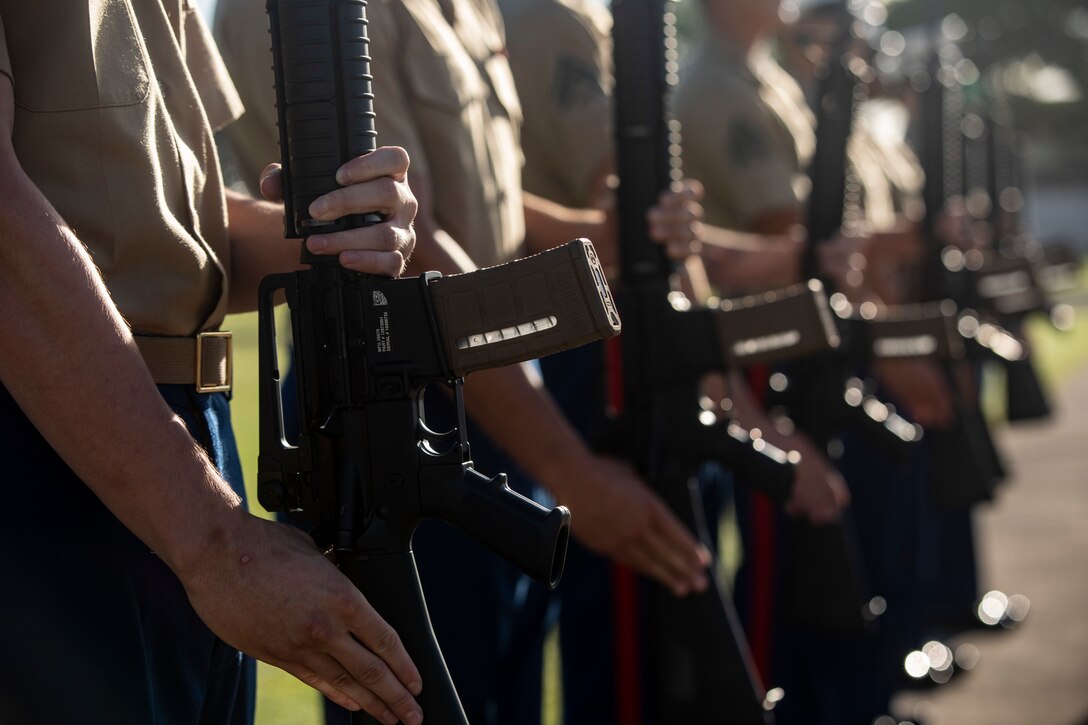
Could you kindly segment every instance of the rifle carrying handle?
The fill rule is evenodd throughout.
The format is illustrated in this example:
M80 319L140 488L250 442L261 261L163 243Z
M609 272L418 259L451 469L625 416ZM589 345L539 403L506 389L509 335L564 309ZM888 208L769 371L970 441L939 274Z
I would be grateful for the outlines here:
M284 482L285 461L297 459L297 451L286 439L283 412L283 400L279 385L281 377L278 359L275 307L277 294L282 291L292 296L297 288L294 273L267 276L260 282L258 302L259 335L258 339L260 372L259 383L260 420L259 427L260 455L258 461L258 499L267 511L281 511L288 507ZM290 404L297 405L297 400L291 400Z
M367 33L366 0L266 0L271 26L279 139L282 156L286 238L301 238L317 232L333 232L368 225L380 220L376 215L355 215L327 223L315 223L310 217L308 207L317 198L340 187L335 173L348 160L376 149L376 135ZM303 248L303 262L312 263L316 260Z
M417 700L429 725L469 725L431 626L413 555L410 551L402 553L369 555L352 552L336 552L340 569L363 594L371 605L400 636L406 650L420 672L424 688ZM352 725L380 725L379 721L364 713L352 713Z

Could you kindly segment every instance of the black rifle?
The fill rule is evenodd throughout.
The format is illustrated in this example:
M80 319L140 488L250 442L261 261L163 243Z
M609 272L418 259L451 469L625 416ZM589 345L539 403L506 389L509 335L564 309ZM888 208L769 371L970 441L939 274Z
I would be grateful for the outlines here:
M962 136L963 96L951 70L942 64L939 47L935 44L929 75L930 82L921 99L921 157L926 179L924 193L926 209L923 230L929 250L924 264L923 297L930 300L952 300L960 311L959 329L969 343L999 352L1008 345L998 343L1010 337L992 325L985 329L969 306L973 301L972 280L949 261L955 258L965 259L958 249L944 247L937 235L938 219L945 209L950 193L957 194L963 189ZM997 485L1006 475L1005 468L978 403L964 398L954 375L949 374L949 380L957 396L956 404L957 424L946 431L934 431L931 437L935 463L931 483L931 501L940 508L962 508L991 498ZM984 329L994 334L979 336Z
M633 464L683 523L712 551L716 547L694 479L705 462L715 461L735 471L739 479L780 501L789 499L794 467L786 455L700 407L700 379L707 373L767 360L777 361L825 350L837 343L821 285L813 284L723 303L714 309L696 308L670 284L676 268L649 237L644 214L678 175L677 132L669 123L665 103L675 72L674 20L664 0L618 0L612 4L615 72L615 127L619 178L618 201L621 261L617 300L627 322L618 345L611 348L613 382L619 393L611 400L605 447ZM638 631L625 633L640 643L639 671L618 686L638 701L621 703L621 723L761 725L772 719L729 594L712 566L706 571L713 584L705 591L680 598L653 582L619 576L629 587L617 599L636 613Z
M834 440L846 431L857 433L866 442L885 452L893 460L903 460L922 433L874 396L868 386L855 377L857 367L883 346L876 341L884 334L899 340L904 334L867 326L869 321L857 315L850 319L851 307L838 298L834 305L840 317L840 335L844 342L839 351L808 360L787 371L788 387L781 395L772 396L772 403L785 407L798 426L823 450L829 450ZM859 210L860 185L848 172L848 149L857 104L864 98L865 86L850 68L853 18L844 1L837 9L840 31L832 46L828 64L822 69L816 104L817 144L809 172L811 183L804 268L807 277L823 277L818 264L820 245L833 240ZM785 612L793 624L822 631L848 631L868 628L879 614L865 575L851 511L847 510L836 524L817 526L805 521L791 521L786 560Z
M498 267L447 277L432 272L418 278L390 279L346 271L335 258L301 253L308 270L265 278L260 288L261 442L258 477L260 502L270 511L282 511L310 532L319 548L332 551L341 569L397 632L422 675L420 703L429 724L468 725L434 637L411 550L411 537L421 518L437 517L473 536L547 586L556 586L564 565L570 514L565 508L547 509L509 490L504 474L490 479L473 469L465 432L461 378L471 372L530 359L619 333L619 322L592 245L582 239L537 256ZM345 161L376 148L364 0L269 0L288 239L379 223L380 216L369 214L325 224L310 219L307 211L312 200L338 187L334 174ZM273 304L282 291L290 308L299 384L297 401L300 432L297 442L284 439ZM437 432L427 429L421 394L430 383L451 387L461 419L457 431ZM377 723L366 714L354 714L353 723Z
M1061 330L1059 315L1041 279L1041 249L1036 241L1022 234L1017 223L1023 196L1018 184L1018 163L1014 130L990 112L982 115L985 144L983 149L986 159L986 185L990 208L989 219L996 251L988 255L976 276L974 288L983 304L977 309L984 310L1013 334L1020 334L1026 317L1034 313L1044 314ZM1005 370L1006 418L1011 422L1042 420L1051 418L1051 407L1048 396L1034 365L1029 349L1025 346L1020 357L997 357Z

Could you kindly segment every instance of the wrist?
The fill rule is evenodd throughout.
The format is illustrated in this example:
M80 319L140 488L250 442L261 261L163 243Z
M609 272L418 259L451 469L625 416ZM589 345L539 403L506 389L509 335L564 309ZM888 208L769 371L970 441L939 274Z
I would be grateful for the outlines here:
M236 548L240 533L254 518L247 512L243 503L218 474L212 469L199 486L199 493L188 501L192 504L182 512L174 511L166 520L168 525L160 532L161 548L157 549L160 556L176 575L184 582L208 569L212 561Z
M589 469L592 465L593 453L581 438L572 435L571 440L564 442L555 441L540 447L538 460L531 470L534 479L562 503L567 498L573 481L578 479L578 472Z

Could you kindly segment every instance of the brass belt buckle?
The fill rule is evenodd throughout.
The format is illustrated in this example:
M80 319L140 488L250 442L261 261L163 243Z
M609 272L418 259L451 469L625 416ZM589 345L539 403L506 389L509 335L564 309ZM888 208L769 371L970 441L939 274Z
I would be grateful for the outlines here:
M232 333L228 331L212 331L199 333L196 337L195 386L197 393L229 392L232 386L233 368L233 348ZM221 338L226 340L226 372L225 381L222 385L217 381L213 383L205 383L203 376L204 342L209 338Z

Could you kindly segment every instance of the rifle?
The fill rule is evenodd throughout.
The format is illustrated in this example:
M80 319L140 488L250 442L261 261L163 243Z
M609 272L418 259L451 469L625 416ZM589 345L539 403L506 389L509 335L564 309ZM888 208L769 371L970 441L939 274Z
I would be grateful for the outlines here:
M706 374L763 361L778 361L825 350L837 344L822 287L817 283L718 304L713 308L696 308L671 285L676 268L649 237L644 214L679 175L678 130L667 120L666 97L675 80L675 20L663 0L617 0L613 5L615 133L619 177L618 206L621 255L616 300L627 322L619 341L608 349L611 378L608 420L604 421L604 448L634 464L642 476L685 525L712 551L716 549L694 481L703 462L716 461L735 471L740 480L783 502L790 497L795 459L729 421L700 408L700 379ZM680 599L662 587L621 570L615 575L617 622L631 622L631 630L618 634L624 642L636 641L637 664L618 674L618 721L628 725L642 722L741 725L763 725L771 721L771 707L754 667L728 591L713 566L707 572L711 587Z
M985 145L983 149L987 162L986 186L990 207L990 219L996 251L986 256L982 267L977 273L974 287L982 303L977 309L984 310L1006 329L1019 333L1027 316L1036 313L1044 313L1056 328L1062 329L1062 309L1051 301L1041 278L1041 249L1036 241L1020 233L1017 222L1018 209L1024 201L1017 180L1017 163L1014 131L991 113L983 115ZM1024 353L1018 358L998 358L1005 370L1006 388L1006 417L1009 422L1049 419L1052 406L1033 363L1029 348L1023 347Z
M935 45L929 73L930 83L921 98L922 145L921 157L926 178L924 192L926 213L922 228L928 247L923 297L932 300L952 300L960 311L957 327L968 343L978 349L992 350L999 354L1012 352L1012 337L992 324L985 328L976 313L963 303L971 301L971 280L952 263L956 258L965 262L966 255L956 248L944 248L937 235L937 220L946 207L949 190L959 191L964 189L962 155L963 149L961 127L963 108L962 88L958 86L950 69L943 65L941 51ZM977 502L991 499L998 482L1006 476L1005 468L978 403L965 399L949 363L945 372L957 395L956 404L957 424L945 431L934 431L931 437L935 462L930 488L933 503L943 509L964 508Z
M796 423L824 451L845 429L856 433L894 460L902 461L920 438L922 432L876 398L870 387L855 377L855 368L885 349L905 349L893 341L916 338L918 330L900 329L904 321L887 319L879 326L854 312L841 294L831 296L839 321L839 335L845 343L837 350L786 370L789 385L783 394L772 396L772 404L784 406ZM851 511L846 510L836 524L817 526L799 519L791 522L786 558L787 584L785 610L793 624L822 631L856 631L870 628L882 609L872 595L863 568ZM817 145L809 171L812 189L809 201L808 236L803 268L807 277L822 277L818 263L818 246L835 238L845 223L856 222L860 190L857 179L848 174L848 150L856 107L865 98L865 86L850 68L853 17L844 1L837 9L841 29L832 46L829 62L823 69L816 103Z
M260 286L261 423L258 480L260 501L269 511L282 511L310 532L319 548L333 552L341 570L399 634L425 683L419 701L429 723L468 725L432 630L411 549L412 534L422 517L440 518L485 544L547 586L555 587L562 573L569 530L569 512L564 508L547 509L509 490L504 474L489 478L473 469L465 430L462 378L471 372L530 359L619 333L619 321L593 247L580 240L531 258L463 275L391 279L345 271L335 258L301 253L307 270L267 277ZM338 187L334 175L343 162L376 148L364 0L267 0L271 27L285 198L285 236L292 238L380 223L381 217L372 213L322 224L308 217L311 201ZM289 303L299 382L296 404L301 430L297 441L287 441L283 427L273 304L281 291ZM435 432L426 427L422 393L432 383L452 389L461 425L451 432ZM377 723L365 713L356 713L352 723Z

